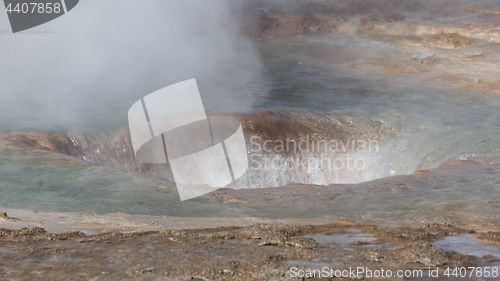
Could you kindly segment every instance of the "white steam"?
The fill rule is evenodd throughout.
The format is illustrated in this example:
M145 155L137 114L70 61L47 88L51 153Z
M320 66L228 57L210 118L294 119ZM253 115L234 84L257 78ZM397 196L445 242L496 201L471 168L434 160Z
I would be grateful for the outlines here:
M0 13L0 82L2 86L0 94L0 131L32 129L65 131L73 128L96 132L114 132L117 127L126 125L126 113L129 106L142 97L156 90L187 79L196 78L202 95L209 109L218 106L226 108L238 94L244 100L239 106L252 106L253 86L261 88L261 61L249 40L236 35L239 1L211 0L156 0L142 1L120 0L83 0L67 14L41 26L15 34L11 33L6 13Z

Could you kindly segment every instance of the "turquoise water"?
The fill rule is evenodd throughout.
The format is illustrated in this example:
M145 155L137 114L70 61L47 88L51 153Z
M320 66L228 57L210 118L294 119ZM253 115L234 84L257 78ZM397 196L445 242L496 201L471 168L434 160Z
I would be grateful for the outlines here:
M335 116L349 116L394 128L394 134L380 139L381 152L366 157L371 172L362 175L346 176L342 183L364 182L392 176L411 174L420 169L434 168L449 160L473 160L479 163L500 153L500 99L483 93L466 90L441 90L416 83L410 77L367 75L327 61L333 56L363 60L379 56L390 56L411 59L413 54L370 37L337 35L315 35L264 39L254 42L262 55L262 75L249 77L256 83L245 83L248 87L220 76L218 81L203 77L199 78L199 87L208 111L234 111L261 108L290 111L307 110L313 113ZM391 210L411 213L412 205L420 215L420 210L431 210L432 215L440 213L432 206L449 200L449 194L462 194L449 202L483 203L498 196L499 179L491 169L480 169L457 180L452 176L418 181L411 176L406 179L408 188L395 191L378 182L372 184L381 188L377 196L361 192L339 192L315 202L307 202L308 195L301 199L290 197L268 207L258 200L240 200L234 203L221 204L210 195L181 203L172 182L143 174L90 165L85 162L64 157L46 158L3 149L0 154L0 205L5 207L56 211L123 212L138 214L161 214L179 216L238 216L309 217L330 215L371 214L382 216ZM65 122L55 110L52 114L27 110L23 116L9 117L9 111L2 112L1 127L3 131L28 129L56 132L78 129L87 132L113 134L121 127L127 125L127 112L130 105L153 89L149 87L141 91L122 92L99 96L91 95L81 108L73 113L79 118ZM252 179L239 188L254 188L273 187L293 183L320 184L339 183L322 181L315 175L288 176L277 181L279 170L247 176ZM354 203L349 208L341 203L343 199ZM421 190L428 190L428 194L418 199ZM389 206L384 206L387 198L391 198ZM268 200L280 200L269 195ZM368 183L358 187L372 186Z
M498 204L500 200L500 175L495 166L475 166L466 170L444 171L426 176L398 176L355 185L335 185L327 187L320 186L307 188L261 189L256 193L229 191L218 191L190 200L181 202L175 188L172 183L160 178L133 172L121 171L106 167L94 166L85 162L64 157L43 158L23 156L9 152L2 152L0 160L2 175L0 179L0 206L41 211L67 212L71 211L104 213L119 212L138 214L181 216L238 217L256 216L284 218L291 217L321 217L328 216L348 218L359 221L380 219L415 220L432 223L441 222L442 218L447 218L457 223L486 224L498 214Z

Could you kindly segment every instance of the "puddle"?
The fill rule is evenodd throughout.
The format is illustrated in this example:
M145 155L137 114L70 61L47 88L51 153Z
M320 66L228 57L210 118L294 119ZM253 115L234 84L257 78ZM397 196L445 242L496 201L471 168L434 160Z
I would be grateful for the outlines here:
M474 240L474 234L465 234L462 235L447 237L441 240L435 242L433 245L442 249L457 252L462 254L476 256L481 258L487 255L490 255L496 258L500 258L500 246L483 243L480 243Z
M323 234L315 234L317 235L313 235L303 236L306 238L312 238L315 242L320 243L328 243L345 244L349 244L357 241L358 242L372 242L376 240L376 238L374 238L368 235L364 234L331 234L327 235Z

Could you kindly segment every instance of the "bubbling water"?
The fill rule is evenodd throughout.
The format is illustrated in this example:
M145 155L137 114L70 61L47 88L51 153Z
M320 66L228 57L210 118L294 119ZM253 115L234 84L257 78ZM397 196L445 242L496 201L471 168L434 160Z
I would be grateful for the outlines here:
M267 79L265 83L256 77L254 90L271 89L248 98L245 92L232 91L227 89L240 89L236 82L214 83L203 97L208 110L216 112L250 102L254 103L257 118L264 116L262 109L282 112L273 119L254 124L251 119L241 119L247 134L249 169L243 177L228 187L238 189L254 189L283 186L294 183L310 185L353 184L392 176L413 174L418 170L435 168L448 160L472 160L480 163L500 154L500 99L471 90L445 89L425 85L413 75L392 75L372 70L381 57L398 64L396 71L409 70L404 67L417 67L432 54L427 51L423 53L399 47L390 40L374 36L341 34L326 34L262 39L256 43L263 57ZM88 210L84 207L100 205L101 211L111 211L104 202L95 203L91 201L101 196L110 199L118 207L135 196L139 205L144 204L145 213L154 209L156 213L161 213L160 204L171 204L170 214L176 214L171 182L134 172L146 172L152 175L159 175L153 166L138 162L131 151L126 130L111 137L69 132L66 137L55 138L63 146L54 148L31 139L21 144L30 147L46 147L97 165L113 167L117 170L85 166L83 162L65 167L61 162L46 160L46 156L28 157L1 151L0 185L6 196L1 204L11 201L18 206L26 202L33 205L39 195L47 205L60 197L69 202L65 208L71 211L71 206L81 204L78 210ZM294 153L277 150L275 141L299 140L314 135L324 134L324 141L377 141L376 149L305 150ZM104 113L121 120L118 124L125 125L128 105L120 105L116 112L108 109L117 105L113 99L98 104L83 115L90 118ZM266 135L260 141L262 151L255 151L250 137L254 135ZM424 74L437 78L448 65L444 63ZM270 140L275 143L268 152L263 149L263 142ZM168 195L162 196L150 191L159 186ZM448 187L454 191L453 180L447 178ZM479 47L470 48L470 52L483 51ZM483 184L479 174L474 181ZM166 201L159 202L156 197L166 197ZM138 213L144 210L136 206L134 210ZM485 186L489 187L498 183L488 182ZM232 96L221 102L221 97ZM137 186L147 186L148 191ZM23 138L16 136L18 142Z

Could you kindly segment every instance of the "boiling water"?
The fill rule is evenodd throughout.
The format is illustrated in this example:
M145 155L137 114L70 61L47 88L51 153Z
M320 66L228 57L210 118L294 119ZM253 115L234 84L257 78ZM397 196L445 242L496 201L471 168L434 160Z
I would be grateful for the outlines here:
M290 172L277 169L251 171L233 188L253 188L274 187L294 183L326 185L332 183L357 183L397 175L411 174L420 169L434 168L449 160L473 160L479 162L500 154L500 99L477 92L465 90L439 90L419 84L410 77L371 75L328 62L332 60L368 60L381 56L388 56L411 60L419 55L379 41L375 37L352 35L313 35L263 39L255 43L262 54L264 65L264 76L256 76L254 85L243 90L235 81L210 81L201 79L199 85L208 111L236 111L240 108L247 110L255 107L288 111L306 110L314 114L351 117L392 128L395 133L379 138L379 151L361 154L367 167L356 171L311 171ZM34 157L13 151L1 151L0 156L0 206L65 211L123 212L149 214L231 216L259 214L246 207L209 204L201 209L199 201L179 203L176 193L165 189L166 181L139 173L119 171L109 168L95 166L63 157L59 159ZM118 101L116 95L102 96L90 109L86 107L79 112L80 122L54 127L52 122L30 122L34 120L51 120L51 115L26 115L15 119L3 118L2 130L34 129L44 131L64 131L72 129L111 134L127 123L127 111L131 101L141 97L137 92ZM476 182L492 188L498 185L498 178L488 179L477 174ZM312 212L317 215L332 214L332 210ZM97 121L95 116L106 116L106 122ZM454 189L452 181L445 187ZM147 89L140 95L149 94ZM283 211L283 215L291 213Z

